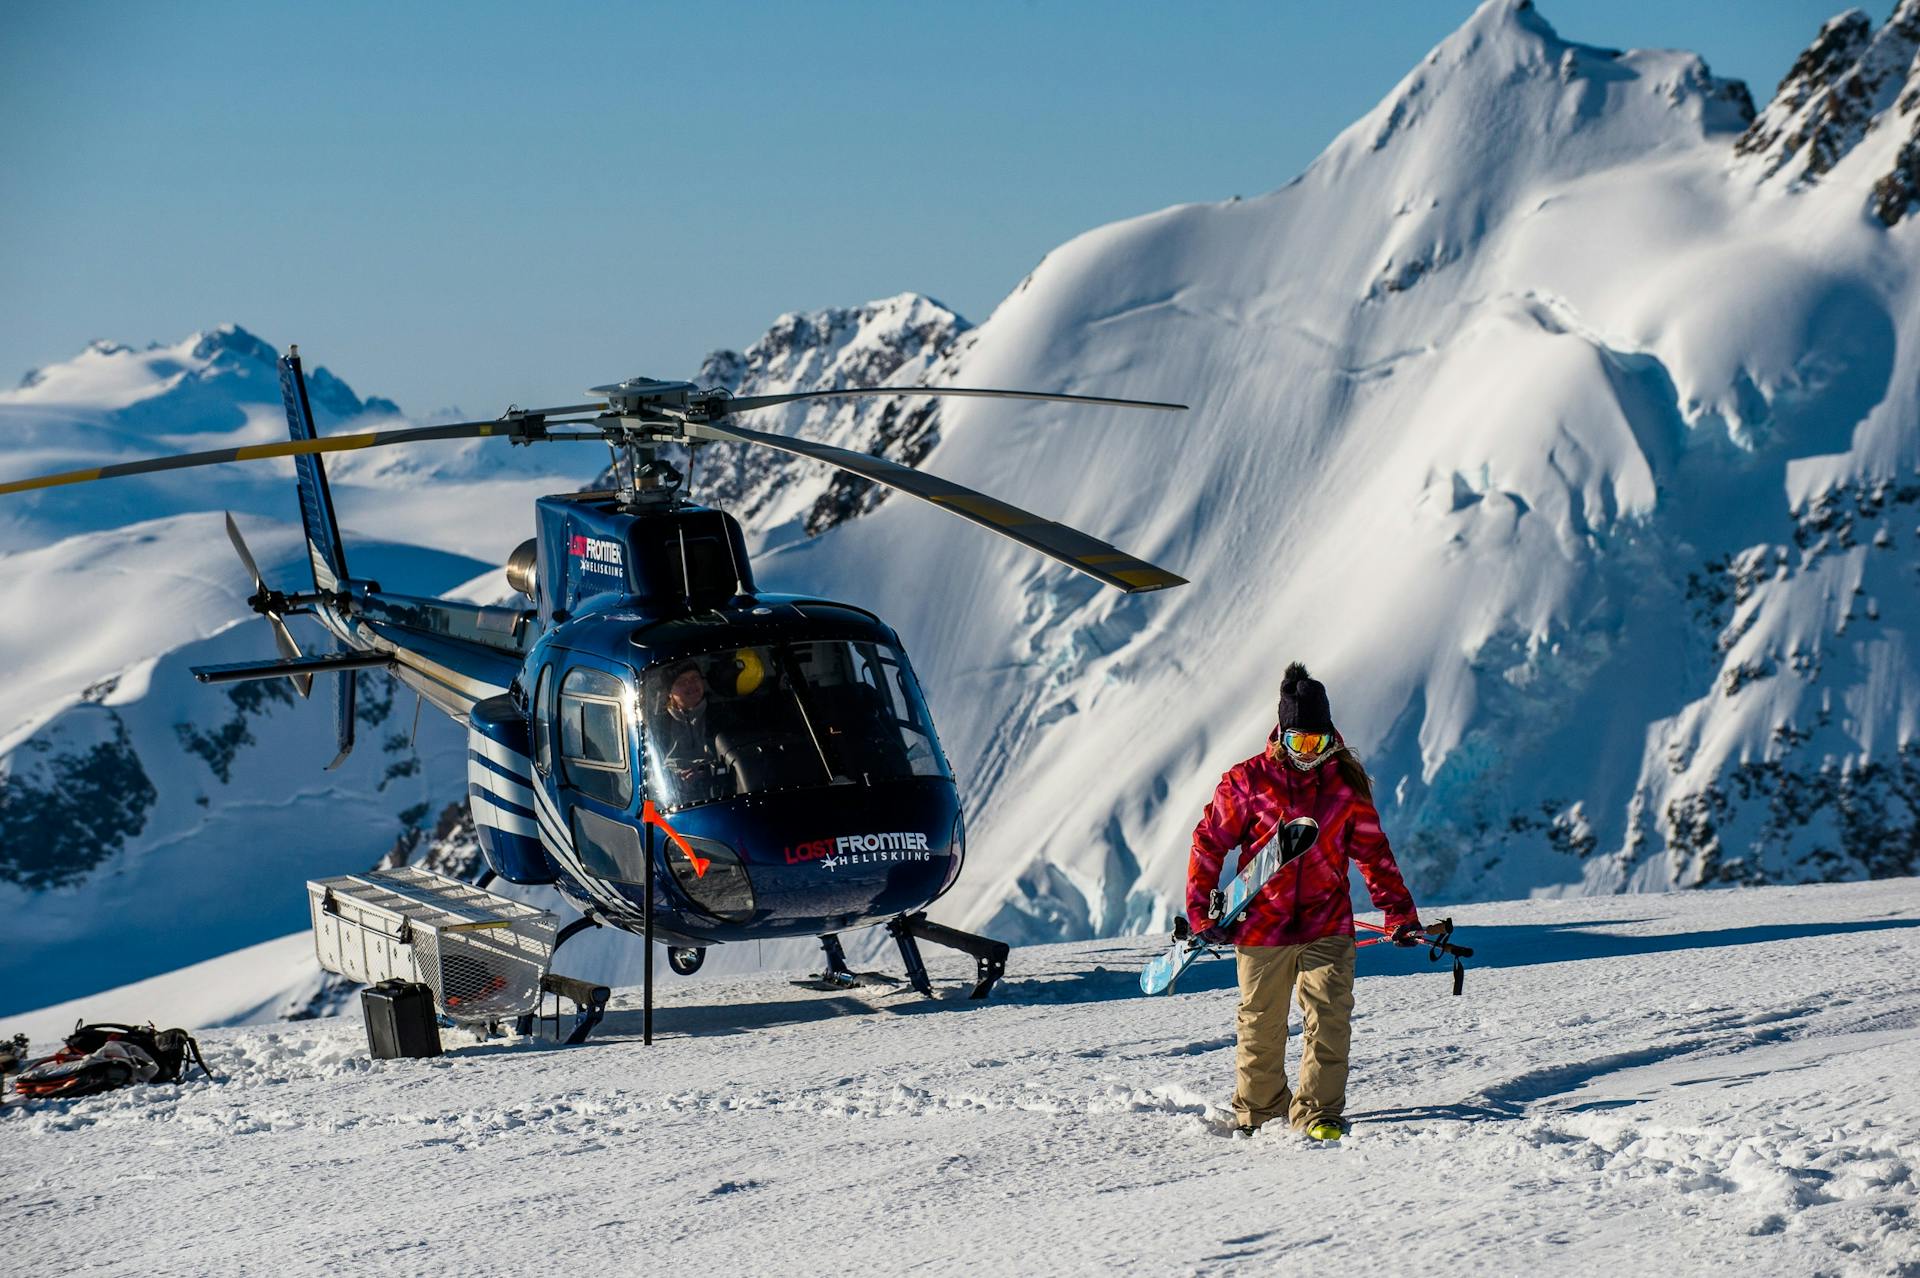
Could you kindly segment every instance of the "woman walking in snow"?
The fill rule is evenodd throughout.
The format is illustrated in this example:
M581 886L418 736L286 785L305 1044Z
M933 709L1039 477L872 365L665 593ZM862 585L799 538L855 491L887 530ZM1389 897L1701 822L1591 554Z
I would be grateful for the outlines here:
M1348 1130L1344 1114L1355 965L1354 921L1348 891L1348 860L1355 860L1396 944L1411 945L1420 923L1373 806L1370 779L1333 726L1326 689L1296 662L1283 675L1276 728L1265 751L1233 767L1223 777L1192 839L1187 892L1187 920L1206 940L1235 943L1240 993L1234 1110L1241 1131L1249 1133L1279 1116L1318 1140L1336 1140ZM1209 894L1221 881L1223 860L1232 851L1258 848L1277 828L1298 817L1311 817L1320 825L1317 843L1266 883L1236 925L1222 933L1207 916ZM1303 1014L1302 1062L1298 1092L1290 1091L1285 1061L1290 997L1297 993Z

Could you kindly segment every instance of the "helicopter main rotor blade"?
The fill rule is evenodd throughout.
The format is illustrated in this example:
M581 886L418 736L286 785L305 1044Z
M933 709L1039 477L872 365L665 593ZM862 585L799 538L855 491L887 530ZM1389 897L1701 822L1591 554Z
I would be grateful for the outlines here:
M757 431L729 424L689 422L685 427L686 436L709 440L752 443L820 461L923 500L1031 548L1097 580L1132 594L1185 584L1185 579L1134 557L1072 527L1043 518L947 480L881 458L799 438Z
M1161 411L1187 411L1188 405L1176 403L1000 389L947 387L864 387L756 396L725 397L707 401L716 417L804 400L815 399L878 396L938 396L1018 399L1151 409Z
M529 414L524 417L360 433L202 451L70 471L0 484L0 495L125 476L140 475L215 464L347 451L417 442L500 436L516 437L526 441L541 437L546 424L543 419Z

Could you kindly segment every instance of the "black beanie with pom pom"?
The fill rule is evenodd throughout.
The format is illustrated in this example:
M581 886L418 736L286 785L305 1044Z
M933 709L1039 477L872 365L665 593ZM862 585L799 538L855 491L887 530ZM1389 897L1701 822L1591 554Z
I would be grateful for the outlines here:
M1312 679L1303 663L1294 662L1287 667L1283 676L1278 706L1278 726L1281 731L1292 729L1314 732L1332 732L1333 728L1328 697L1324 685Z

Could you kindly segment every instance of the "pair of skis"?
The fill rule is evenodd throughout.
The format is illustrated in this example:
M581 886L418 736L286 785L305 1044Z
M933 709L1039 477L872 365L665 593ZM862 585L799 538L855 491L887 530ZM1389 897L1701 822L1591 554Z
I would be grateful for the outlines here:
M1283 869L1309 851L1317 841L1319 825L1312 817L1300 817L1275 828L1233 879L1210 893L1208 916L1213 928L1223 931L1236 924L1261 890ZM1187 968L1214 948L1199 935L1191 933L1185 914L1176 917L1173 937L1167 950L1150 961L1141 972L1140 985L1143 992L1150 995L1170 990Z

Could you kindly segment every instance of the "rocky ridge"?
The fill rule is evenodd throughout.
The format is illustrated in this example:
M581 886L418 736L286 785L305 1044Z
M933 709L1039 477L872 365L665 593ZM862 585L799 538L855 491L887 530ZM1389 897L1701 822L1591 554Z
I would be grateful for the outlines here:
M1877 31L1867 13L1853 8L1828 21L1784 77L1771 101L1734 146L1737 154L1754 162L1762 179L1805 185L1819 182L1855 152L1868 137L1881 129L1904 137L1897 154L1871 179L1870 209L1885 226L1897 224L1920 195L1920 51L1920 0L1902 0Z
M932 298L909 293L863 305L783 315L745 351L721 350L708 355L692 381L744 395L937 381L941 363L962 345L970 323ZM743 446L704 447L692 464L691 486L694 500L734 512L755 540L795 535L816 536L876 507L886 493L872 483L799 458ZM794 404L758 412L742 422L760 430L804 437L914 465L939 442L936 401L890 398ZM596 483L611 486L608 471Z

